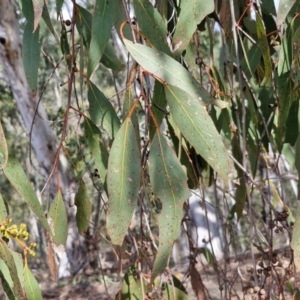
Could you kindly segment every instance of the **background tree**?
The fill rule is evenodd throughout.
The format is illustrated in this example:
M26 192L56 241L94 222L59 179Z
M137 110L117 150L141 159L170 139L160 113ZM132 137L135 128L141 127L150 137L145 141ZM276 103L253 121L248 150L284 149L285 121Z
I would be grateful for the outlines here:
M53 279L58 275L54 252L55 246L73 248L84 258L81 265L69 251L71 275L85 268L87 259L94 272L99 266L99 244L109 245L115 254L119 267L124 273L119 298L148 297L187 298L184 288L170 270L171 285L160 276L166 268L173 244L189 220L185 203L191 194L190 189L199 189L203 195L214 195L225 240L225 259L241 248L249 249L254 271L251 285L261 297L273 297L287 292L283 287L299 267L298 213L292 213L296 205L288 180L298 180L291 170L294 164L299 169L298 91L299 1L280 1L277 11L272 0L242 2L226 1L153 1L146 0L120 1L97 1L93 7L73 0L69 5L71 19L63 19L64 1L56 1L55 10L59 22L52 16L50 4L39 1L21 0L21 11L26 20L22 31L23 45L21 50L19 22L12 1L0 1L0 55L5 79L10 86L38 163L40 177L36 185L41 201L37 198L18 160L11 154L2 127L0 150L3 173L39 219L46 232L48 262ZM35 283L27 264L27 253L32 253L33 246L20 243L24 251L25 268L20 272L21 259L6 244L7 239L19 240L29 235L23 225L12 228L1 196L2 265L9 271L2 275L5 292L21 299L25 291L27 296L39 293L29 288L24 277ZM231 262L217 263L213 253L201 248L189 238L189 248L192 253L189 270L192 286L199 300L207 297L194 259L199 251L206 254L207 259L221 275ZM273 262L278 260L273 235L283 231L290 239L294 230L292 245L294 255L285 270L290 276L279 277ZM83 239L68 238L67 228L73 228L71 215L67 219L67 208L70 202L72 211L76 208L76 228ZM219 292L225 300L233 292L231 282L223 281ZM234 220L241 222L244 241L238 240L233 228L239 226ZM75 206L70 200L72 176L76 184ZM89 251L88 259L82 250L82 240ZM259 253L267 258L257 263L255 255ZM54 106L52 90L56 91L56 102L60 107ZM290 284L288 293L299 292ZM68 157L70 168L62 159ZM30 154L30 163L34 168L33 158ZM49 80L44 77L48 71Z

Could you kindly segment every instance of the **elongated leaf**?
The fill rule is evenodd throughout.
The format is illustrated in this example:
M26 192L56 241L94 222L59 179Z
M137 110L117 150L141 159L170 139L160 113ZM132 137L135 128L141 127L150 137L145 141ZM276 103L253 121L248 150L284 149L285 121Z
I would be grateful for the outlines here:
M7 266L1 258L0 261L0 274L2 283L2 287L8 299L11 300L15 299L15 297L13 293L13 287L14 285L10 275L10 272Z
M145 299L145 294L147 291L147 286L146 282L143 282L144 286L143 288L141 285L141 279L137 278L136 274L126 274L124 277L122 284L120 293L121 295L121 299L124 300L141 299ZM143 293L144 290L144 295Z
M122 71L125 67L125 66L117 57L115 53L115 50L111 44L112 43L107 43L106 47L100 61L104 66L113 70L117 72Z
M1 121L0 123L0 170L5 168L6 164L7 164L8 156L8 149L6 140L2 126Z
M176 86L190 94L193 97L205 103L213 103L217 105L221 108L227 107L227 103L222 101L212 99L208 92L204 89L198 83L183 66L169 56L155 49L150 48L139 44L135 44L128 40L124 39L125 44L127 49L135 60L146 70L151 73L160 78L167 83L171 85Z
M90 119L86 118L84 120L86 137L92 158L94 159L95 165L98 170L100 177L101 181L104 182L106 177L106 173L108 160L108 151L103 145L101 141L102 134L98 128Z
M136 204L139 190L141 173L139 145L137 140L136 135L131 119L127 117L116 136L111 149L108 163L107 184L109 198L108 203L109 207L107 217L107 231L113 244L121 245L131 220Z
M66 242L68 233L68 223L65 205L60 190L58 190L58 192L53 203L52 203L48 214L48 218L51 228L52 226L53 237L53 241L58 245L62 244L66 246Z
M258 43L262 53L264 62L264 68L265 82L266 84L270 82L272 74L272 69L269 46L264 25L260 16L257 12L256 14L256 25L257 31Z
M77 4L76 5L76 12L77 10L76 19L76 24L78 32L83 36L84 45L88 48L89 48L91 37L92 19L92 15L89 11Z
M214 0L188 0L186 1L180 1L180 12L179 16L178 21L172 42L174 49L178 47L180 48L176 52L176 56L180 56L183 51L189 43L192 36L196 29L198 24L200 24L203 19L209 14L214 11Z
M158 81L156 81L155 84L154 89L152 102L152 106L151 108L157 124L160 126L164 117L165 117L166 113L167 113L166 108L167 103L164 91L164 86ZM152 139L156 131L155 123L151 121L149 131L150 139Z
M23 169L20 164L16 159L11 156L10 155L7 164L4 170L4 174L14 187L19 194L26 202L44 226L46 230L51 231L49 226L42 207Z
M280 152L284 142L284 136L286 128L285 127L287 119L289 114L290 108L293 102L294 97L293 94L293 83L290 77L290 73L288 72L286 73L281 75L276 78L276 84L278 95L279 100L278 103L278 108L279 112L278 117L278 125L277 129L278 129L276 133L279 150L280 150Z
M82 7L77 4L76 5L77 12L76 19L76 25L79 32L82 35L84 44L87 48L89 48L91 37L92 19L92 15L89 11ZM100 61L103 65L118 72L124 69L125 65L118 59L112 46L110 43L107 43Z
M163 19L157 10L153 6L149 0L134 0L133 2L136 15L137 19L143 35L146 37L155 48L167 54L171 55L171 52L166 42L167 34L167 28Z
M183 216L183 204L191 194L187 186L187 177L174 151L171 149L163 135L158 130L155 135L151 146L149 158L149 172L153 193L160 201L162 205L162 210L158 217L159 231L159 246L152 272L152 280L163 271L167 264L168 258L171 252L174 241L179 237L181 229L181 220Z
M40 56L40 52L39 31L38 27L33 33L34 27L30 22L27 22L25 28L23 36L23 48L22 46L23 60L24 68L27 81L32 92L36 93L37 89L37 81L38 71Z
M284 21L289 12L293 6L295 4L296 0L280 0L277 14L276 22L277 26L281 25Z
M186 139L207 162L220 176L226 184L229 171L229 160L225 146L211 119L204 108L200 105L199 101L177 87L167 85L165 89L167 99L171 113L180 130Z
M12 255L12 251L8 248L7 244L1 239L0 240L0 257L4 262L8 268L10 273L11 278L13 282L12 290L15 296L20 299L24 299L24 295L22 287L19 278L16 266L14 259Z
M87 193L85 184L82 179L79 179L79 188L77 193L75 197L75 204L77 207L76 220L79 234L81 234L85 231L86 231L89 225L89 221L91 213L92 206L89 200Z
M58 17L61 12L62 7L64 0L56 0L56 12Z
M34 14L34 31L36 30L40 21L42 15L44 3L44 0L32 0L33 4Z
M295 166L297 170L298 174L299 177L300 175L300 134L298 134L298 137L296 141L295 148ZM300 180L298 180L298 200L300 200ZM299 268L300 266L300 261L299 263ZM300 221L300 217L298 220ZM299 252L300 254L300 250L299 248Z
M0 195L0 223L5 222L7 218L8 213L7 206L7 205L1 194Z
M295 223L293 227L292 239L291 246L294 252L294 262L296 269L297 273L298 272L300 271L300 207L299 204L295 215Z
M22 6L22 11L28 23L29 21L32 25L32 29L33 28L34 22L34 16L33 1L31 0L21 0Z
M91 82L89 82L88 98L90 109L90 113L92 121L102 129L108 133L109 137L113 139L120 126L120 122L118 117L112 105L109 101L99 89Z
M89 52L88 73L88 77L90 77L98 64L104 52L105 47L110 37L113 24L114 20L115 1L110 1L96 0L94 11L92 24L91 39L90 47Z
M30 300L42 300L42 294L38 283L36 279L29 268L27 264L24 267L24 278L25 280L24 285L26 293L27 299Z
M57 43L58 45L59 43L59 39L54 28L53 27L50 17L49 12L47 6L47 4L45 4L43 8L43 11L42 16L44 21L51 32L55 38L55 39Z

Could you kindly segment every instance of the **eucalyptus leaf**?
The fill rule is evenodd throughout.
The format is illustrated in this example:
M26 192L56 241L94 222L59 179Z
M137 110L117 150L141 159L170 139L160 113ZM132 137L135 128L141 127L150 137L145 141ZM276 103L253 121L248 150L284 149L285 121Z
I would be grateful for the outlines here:
M135 130L130 117L127 117L122 125L115 138L111 148L108 162L107 181L108 197L109 195L108 206L109 206L106 221L107 231L113 244L118 245L122 245L124 237L127 231L133 215L137 200L140 184L141 177L140 155L139 144L137 140Z

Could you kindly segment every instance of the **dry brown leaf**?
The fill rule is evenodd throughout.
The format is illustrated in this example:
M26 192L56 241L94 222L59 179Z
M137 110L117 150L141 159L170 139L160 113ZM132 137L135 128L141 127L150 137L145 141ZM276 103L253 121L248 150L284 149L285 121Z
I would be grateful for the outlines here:
M196 296L196 299L199 300L206 300L205 288L200 275L196 269L194 264L191 264L190 272L191 282L192 288Z

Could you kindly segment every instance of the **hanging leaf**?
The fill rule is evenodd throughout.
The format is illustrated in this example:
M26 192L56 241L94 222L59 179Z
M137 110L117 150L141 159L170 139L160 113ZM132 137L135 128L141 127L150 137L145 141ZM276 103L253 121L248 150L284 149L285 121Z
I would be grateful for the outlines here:
M100 177L101 181L104 183L106 177L106 173L108 161L108 157L109 155L107 150L103 145L101 140L102 136L101 132L98 128L91 120L86 117L84 119L85 131L88 144L91 155L94 160L95 166L98 170Z
M68 223L66 210L64 202L60 190L58 190L58 192L55 198L53 203L51 205L48 215L48 220L53 233L53 237L52 238L54 242L58 245L62 244L66 246L66 242L68 234Z
M293 250L294 263L296 268L296 272L299 272L300 270L300 207L299 204L295 215L295 223L293 227L291 246L291 247Z
M137 278L136 272L133 273L135 274L126 274L123 279L121 289L119 293L122 296L118 299L126 300L141 299L145 299L146 294L147 290L147 284L143 279ZM141 286L142 282L143 280L143 287ZM143 293L144 290L144 295Z
M39 287L39 285L36 279L29 268L27 264L25 264L24 269L24 276L25 282L24 280L24 285L26 293L27 299L32 300L36 300L43 299L41 291Z
M10 275L10 272L7 266L1 258L0 260L0 272L2 287L7 297L7 299L12 300L10 299L15 299L15 296L13 292L13 287L14 285Z
M172 41L173 47L176 52L176 56L179 57L186 48L189 43L191 38L197 27L206 16L214 11L214 0L208 0L204 1L202 0L188 0L184 1L180 1L179 15L178 20L175 31ZM176 51L175 49L178 48Z
M173 150L171 149L163 135L160 132L158 128L151 145L149 160L149 172L152 189L155 196L161 201L162 209L158 217L159 233L159 246L155 260L152 273L152 280L163 271L167 264L169 255L170 255L174 241L179 237L181 230L181 220L183 216L183 203L190 197L190 192L187 186L187 177Z
M164 91L164 87L159 81L155 81L152 103L151 109L154 116L157 124L160 126L167 112L166 107L167 103ZM152 139L156 131L155 123L151 121L150 125L149 132L150 139Z
M117 53L111 44L112 43L107 43L106 47L100 61L105 67L113 70L117 72L124 70L125 66L117 57L115 53Z
M90 114L92 121L102 129L107 132L110 138L113 139L120 126L120 121L112 105L109 101L99 89L90 81L88 87L89 88L88 93L88 98L90 110Z
M125 46L132 56L144 69L153 74L167 83L171 85L176 86L181 89L185 91L193 97L207 104L213 103L221 108L225 108L228 104L226 102L218 100L214 100L205 89L200 86L200 85L182 65L169 56L155 49L150 48L140 44L135 44L128 40L124 39Z
M79 188L77 193L75 197L75 205L77 206L76 221L78 229L79 234L83 234L87 229L89 225L89 221L91 213L92 207L91 202L90 204L89 198L87 194L86 187L84 182L80 177L79 179Z
M137 140L136 135L131 119L127 117L117 134L111 148L108 164L107 181L107 186L109 199L108 202L109 207L107 217L107 231L113 244L117 245L121 245L131 220L137 201L140 184L141 169L140 162L140 155L139 144Z
M226 184L230 170L229 167L229 158L225 147L222 140L206 110L200 104L198 100L179 88L169 85L165 89L166 96L170 109L172 115L180 130L186 139L207 162L220 176Z
M8 156L8 151L7 144L3 129L1 122L0 123L0 170L5 168L6 164L7 164Z
M32 0L33 4L34 16L34 31L36 30L38 26L42 15L44 3L44 0Z
M64 0L56 0L56 10L57 16L59 16L61 12L63 3L64 3Z
M12 290L15 297L19 298L20 299L24 299L24 295L22 287L19 278L14 258L12 254L12 252L7 245L1 238L0 241L0 257L8 268L10 273L11 278L13 282Z
M9 156L7 164L4 170L4 174L14 187L19 194L26 202L44 226L46 230L51 231L49 226L42 207L24 171L20 164L16 159L11 156Z
M137 20L143 34L148 41L157 49L167 54L171 55L171 52L166 42L167 34L167 28L163 19L157 10L153 6L149 0L134 0L133 2Z
M8 213L8 209L7 204L3 198L1 194L0 195L0 224L6 221Z
M267 84L271 81L272 73L272 68L271 61L269 44L267 38L266 33L263 22L259 14L257 12L256 14L256 25L258 41L259 46L262 53L263 58L264 62L264 67L265 83Z
M92 15L89 11L77 4L76 5L76 13L77 11L76 18L76 25L78 32L82 35L85 47L89 48L91 37L92 19Z
M276 134L277 141L278 143L279 151L281 151L284 141L284 136L286 128L285 127L287 119L289 114L290 108L292 104L295 97L294 98L293 91L293 83L291 79L290 74L289 72L286 73L276 77L276 84L278 96L278 112L279 110L278 119L278 124Z
M286 17L293 6L295 4L296 0L280 0L279 2L278 13L277 11L276 25L279 26L283 23Z
M298 134L298 135L295 146L295 166L297 170L298 174L299 177L300 173L300 134ZM300 180L298 180L298 200L300 200ZM297 219L300 221L300 218ZM300 254L300 250L299 248L299 252ZM299 265L300 267L300 263L299 261Z
M34 94L37 92L37 83L38 71L40 56L40 49L41 45L39 41L39 29L34 31L33 23L27 22L25 26L23 37L23 48L22 46L23 61L26 78L30 88Z
M50 17L48 9L46 3L43 8L43 11L42 15L43 19L50 31L53 35L54 36L57 43L58 45L59 43L59 39L53 27Z
M104 52L107 43L110 37L112 28L113 27L115 7L115 1L110 1L96 0L93 16L92 24L91 37L89 52L88 73L88 77L90 77L97 66Z

